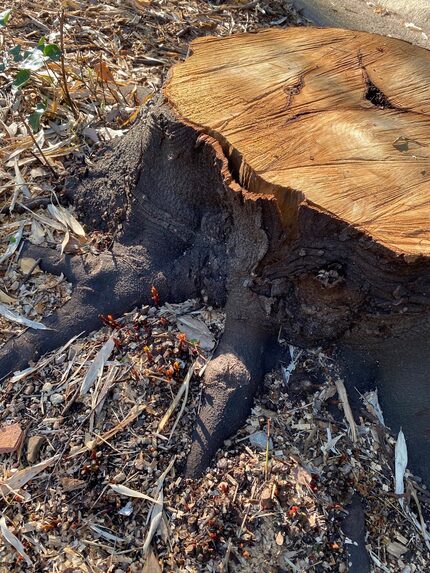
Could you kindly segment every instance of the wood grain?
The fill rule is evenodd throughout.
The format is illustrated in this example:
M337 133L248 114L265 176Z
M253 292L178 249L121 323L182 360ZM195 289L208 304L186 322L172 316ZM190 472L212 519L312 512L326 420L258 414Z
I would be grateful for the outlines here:
M192 54L186 61L174 67L164 93L181 119L213 136L221 143L239 183L250 192L274 194L286 225L294 220L296 209L305 202L362 230L394 252L430 256L430 52L402 41L367 33L334 29L291 28L267 30L254 34L243 34L221 39L211 38L198 39L191 44Z

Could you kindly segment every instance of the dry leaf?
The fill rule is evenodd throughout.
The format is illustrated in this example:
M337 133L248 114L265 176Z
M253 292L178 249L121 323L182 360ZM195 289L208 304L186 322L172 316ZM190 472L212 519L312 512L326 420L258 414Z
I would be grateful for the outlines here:
M81 397L85 395L90 389L93 385L98 376L100 375L115 346L113 337L110 337L108 340L99 351L94 359L83 380L81 385L80 392Z
M7 496L8 494L17 492L25 485L48 467L54 464L60 457L60 455L56 455L35 465L23 469L16 472L4 481L0 481L0 495Z
M105 539L112 542L117 543L122 543L126 541L125 539L115 535L105 528L98 525L92 524L91 523L90 527L92 530Z
M95 71L98 77L101 78L103 82L110 82L114 83L114 78L107 64L103 61L101 61L94 66Z
M407 465L408 458L407 454L407 450L405 438L402 430L400 429L397 440L395 448L395 492L398 496L403 496L404 492L404 476ZM402 507L404 502L403 497L400 497L399 501Z
M399 542L393 541L388 544L386 550L392 555L398 558L408 551L408 548Z
M6 318L6 319L31 328L39 330L51 330L43 324L38 322L33 321L24 317L18 313L12 310L5 305L0 303L0 314Z
M16 159L14 163L15 177L15 188L9 210L11 212L13 211L18 197L21 191L25 197L29 198L31 195L27 185L23 177L19 168L17 160Z
M33 566L33 563L29 557L26 553L22 544L19 540L8 528L6 522L4 515L0 519L0 531L6 541L16 549L21 556L26 562L29 566Z
M29 237L30 242L36 245L41 245L43 242L45 238L45 234L42 225L34 218L32 218L31 227L31 233Z
M68 228L74 233L79 236L83 237L87 236L82 226L72 214L66 209L60 205L56 206L50 203L47 208L50 214L54 217L67 228Z
M40 266L36 265L37 261L35 259L28 257L22 257L19 259L19 263L21 271L25 274L27 274L31 272L31 274L36 274L41 272Z
M158 560L155 555L153 550L151 546L147 552L147 556L143 570L143 573L162 573L162 569L161 568Z
M120 484L109 484L113 491L121 495L124 495L130 497L148 500L155 504L160 503L156 499L138 491L127 487Z
M24 227L24 223L21 223L19 229L10 237L8 246L4 254L0 258L0 265L7 259L14 254L18 247L21 241Z
M78 479L65 476L65 477L61 478L60 481L62 486L63 492L72 492L81 489L86 486L87 482L83 480Z
M203 350L212 350L215 345L215 338L205 323L199 318L191 316L182 316L177 318L178 328L186 335L189 340L197 340Z
M8 304L13 304L17 302L17 299L14 298L10 296L6 293L1 290L0 291L0 302Z

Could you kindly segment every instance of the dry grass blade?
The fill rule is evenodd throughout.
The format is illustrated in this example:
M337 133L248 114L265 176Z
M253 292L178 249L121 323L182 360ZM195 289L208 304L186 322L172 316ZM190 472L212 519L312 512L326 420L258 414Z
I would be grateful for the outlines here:
M194 372L195 364L194 362L190 367L186 375L184 380L179 389L173 400L166 413L163 417L158 426L157 432L160 433L163 431L169 420L172 414L176 408L180 401L185 392L184 402L178 416L175 421L174 428L175 428L182 414L185 407L186 399L188 394L189 384L192 376Z
M114 427L109 430L103 434L94 438L94 440L88 441L85 446L78 449L72 452L67 458L70 459L87 451L95 448L98 444L104 443L108 441L119 432L123 430L130 424L146 409L146 405L142 404L140 405L134 406L127 416L120 422Z
M55 353L52 354L40 361L36 366L27 368L26 370L16 372L12 378L9 380L12 385L37 371L42 369L54 360L58 356L59 356L75 342L83 333L82 331L81 333L73 337Z
M145 555L148 552L153 538L160 524L162 517L164 496L161 488L156 502L151 509L150 514L150 523L148 532L142 550Z
M105 539L114 543L123 543L126 541L125 539L120 537L113 534L105 528L95 524L91 524L90 527L92 530Z
M107 396L111 388L114 383L117 373L117 368L114 366L109 370L102 386L99 389L99 383L95 388L92 398L92 409L95 410L97 416L100 415Z
M417 509L419 517L419 523L417 523L416 517L413 521L418 530L421 534L428 549L430 550L430 535L428 531L428 528L424 520L420 502L418 498L417 493L413 484L409 484L411 485L411 494L415 502Z
M148 518L150 525L143 547L143 553L146 555L150 547L153 538L160 524L162 518L164 497L163 490L164 481L174 464L176 457L174 457L165 470L157 480L156 493L158 495L156 503L152 507L150 513L148 514Z
M340 378L336 378L335 383L340 401L341 401L345 416L350 428L352 441L355 443L358 439L357 430L355 422L349 402L346 390L344 383Z

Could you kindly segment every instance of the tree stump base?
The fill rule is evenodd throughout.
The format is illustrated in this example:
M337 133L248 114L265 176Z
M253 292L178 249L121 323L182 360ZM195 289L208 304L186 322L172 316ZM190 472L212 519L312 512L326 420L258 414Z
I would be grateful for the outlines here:
M206 38L192 43L193 56L173 69L164 96L145 121L140 122L71 193L81 220L91 228L114 232L114 247L99 256L63 256L27 244L25 256L42 257L41 269L64 273L75 287L71 301L44 322L53 330L27 333L3 347L0 357L0 371L3 376L63 343L79 332L96 329L99 314L119 314L149 301L151 284L155 286L164 300L177 301L205 294L212 305L225 305L227 316L225 334L205 374L205 390L187 466L187 476L198 476L206 469L219 445L244 423L265 370L264 357L282 325L290 342L300 346L338 345L352 380L375 377L385 397L394 388L407 397L398 409L409 422L430 405L426 365L430 365L425 340L430 320L430 224L430 53L401 41L358 32L293 27L219 39ZM420 426L418 442L429 450L427 435ZM407 437L412 438L418 427L403 425Z

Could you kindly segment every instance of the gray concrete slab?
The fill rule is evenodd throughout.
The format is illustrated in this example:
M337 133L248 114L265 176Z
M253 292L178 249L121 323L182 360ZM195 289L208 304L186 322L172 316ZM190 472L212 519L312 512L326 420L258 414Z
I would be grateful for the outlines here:
M403 39L430 50L430 0L293 0L293 4L302 14L306 18L318 26L329 27L339 27L366 31Z

